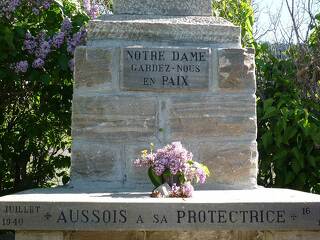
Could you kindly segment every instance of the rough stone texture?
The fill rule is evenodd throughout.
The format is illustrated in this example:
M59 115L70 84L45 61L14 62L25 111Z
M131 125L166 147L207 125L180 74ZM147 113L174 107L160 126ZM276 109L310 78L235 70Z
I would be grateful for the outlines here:
M219 96L205 97L182 97L172 99L169 109L169 119L168 123L171 133L172 139L181 139L193 138L197 139L202 138L233 137L255 139L257 130L256 126L255 111L255 97L249 96L217 95Z
M223 49L218 52L219 56L219 87L224 90L229 91L248 91L254 93L256 88L255 76L254 49Z
M157 129L157 103L154 98L140 98L132 96L106 95L101 95L85 96L75 95L73 100L72 133L73 139L99 140L118 141L128 141L132 142L141 141L148 141L150 137L154 136Z
M264 233L264 236L263 240L319 240L320 238L320 231L271 231L273 232L268 231Z
M145 144L135 144L131 143L133 144L127 144L125 147L124 156L126 163L126 167L125 171L126 175L126 185L143 185L146 187L143 189L148 189L151 191L153 188L153 186L149 179L147 175L147 169L133 167L133 161L141 155L141 151L147 149L149 150L149 143Z
M145 231L147 232L139 231L133 232L127 231L115 232L112 231L108 232L75 232L71 234L71 240L130 240L164 240L162 239L171 240L257 240L256 236L259 234L256 232L233 231L205 231L190 232L192 231L179 232L173 231L169 232L165 231L155 232Z
M161 16L163 17L148 15L109 15L97 20L93 20L89 22L88 33L88 40L120 39L127 40L160 41L179 41L203 43L204 42L213 44L216 43L235 43L240 47L240 28L235 26L220 18L208 17L203 17L189 16L183 17Z
M123 181L123 170L125 166L124 161L121 161L121 145L99 142L80 141L74 140L72 147L72 166L71 170L73 179L86 177L92 180L95 180L111 182L119 182Z
M217 184L221 184L233 186L241 186L245 188L256 187L258 166L257 167L258 156L256 143L255 141L251 142L245 141L241 142L227 141L228 142L213 143L207 142L200 144L199 148L200 158L201 162L208 166L208 168L212 170L212 176L209 177L206 183L203 187L209 189Z
M165 15L177 16L182 15L204 15L211 16L211 0L182 0L178 1L174 0L115 0L113 3L114 14L128 14Z
M53 232L47 231L43 232L31 231L17 231L15 234L15 240L65 240L63 232Z
M86 231L65 232L64 234L61 232L52 232L48 231L44 232L30 231L17 231L15 240L161 240L165 239L170 240L184 240L188 239L193 240L320 240L320 231L247 231L240 231L234 230L232 231L195 231L197 232L185 231L181 232L177 231L109 231L84 232Z
M77 47L75 53L75 67L74 76L76 80L75 83L75 88L84 87L92 87L98 85L106 85L111 88L112 75L111 71L112 65L112 49L108 49L89 47Z

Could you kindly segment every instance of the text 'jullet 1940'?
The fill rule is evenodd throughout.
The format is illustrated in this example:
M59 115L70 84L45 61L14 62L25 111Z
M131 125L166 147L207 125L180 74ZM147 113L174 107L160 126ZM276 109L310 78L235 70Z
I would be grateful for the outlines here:
M175 48L127 48L123 50L123 72L122 87L127 90L182 90L200 90L208 88L209 70L209 61L210 53L209 49L203 48L197 49Z

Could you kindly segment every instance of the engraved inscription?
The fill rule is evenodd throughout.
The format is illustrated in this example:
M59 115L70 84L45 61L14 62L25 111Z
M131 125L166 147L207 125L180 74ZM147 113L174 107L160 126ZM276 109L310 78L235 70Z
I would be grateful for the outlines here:
M63 205L48 208L44 206L30 205L2 205L1 212L3 213L0 224L0 229L41 229L46 226L49 229L71 230L81 228L85 230L98 229L147 229L151 230L156 229L204 229L244 227L251 229L287 229L298 228L318 229L320 221L319 208L302 204L298 207L293 208L289 208L284 205L275 207L276 206L250 207L241 205L237 206L225 205L227 206L212 206L208 205L188 207L186 206L180 207L178 206L172 207L169 212L166 207L158 207L155 211L155 205L150 205L150 207L135 207L125 204L121 206L109 205L90 204L86 206L74 206L64 203Z
M209 84L209 60L210 52L208 48L198 48L194 49L182 48L125 48L123 51L123 70L122 88L126 90L143 90L147 91L160 90L200 90L207 89Z

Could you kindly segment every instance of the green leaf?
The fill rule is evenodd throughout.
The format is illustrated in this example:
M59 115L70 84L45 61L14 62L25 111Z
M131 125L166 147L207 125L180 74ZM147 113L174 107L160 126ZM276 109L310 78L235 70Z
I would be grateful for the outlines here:
M288 172L285 176L285 185L287 185L293 182L295 178L295 174L294 173L290 171L291 172Z
M65 54L61 54L58 58L58 63L62 70L66 71L68 70L68 66L69 60L68 58Z
M264 149L268 149L268 148L271 144L272 146L273 140L272 132L271 131L267 131L269 132L264 133L261 138L262 140L262 142Z
M304 168L304 159L303 155L299 150L297 147L294 147L291 152L293 153L294 157L295 157L293 161L297 163L299 166L299 168Z
M307 157L307 160L310 165L315 168L316 168L316 158L310 155L310 156Z
M162 180L161 176L157 176L153 170L152 167L149 167L148 171L148 175L153 185L156 187L160 186L162 184Z
M266 107L263 118L261 119L265 119L273 117L278 115L278 111L277 108L276 108L272 106L267 108Z
M300 172L300 167L298 163L296 162L298 161L293 161L291 166L294 173L297 174Z

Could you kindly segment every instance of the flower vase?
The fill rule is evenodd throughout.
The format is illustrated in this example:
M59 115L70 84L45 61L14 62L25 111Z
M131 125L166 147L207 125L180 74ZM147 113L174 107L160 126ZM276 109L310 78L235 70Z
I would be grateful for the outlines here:
M171 175L162 175L163 181L165 183L169 183L167 184L171 187L175 184L177 185L175 186L180 186L181 184L179 178L179 176L178 175L174 175L170 174Z

